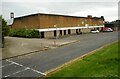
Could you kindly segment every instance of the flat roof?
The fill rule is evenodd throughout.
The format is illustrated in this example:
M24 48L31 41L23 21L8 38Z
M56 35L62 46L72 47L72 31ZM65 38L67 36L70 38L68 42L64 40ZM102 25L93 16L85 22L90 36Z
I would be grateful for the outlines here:
M41 15L56 16L60 16L69 17L82 18L89 18L87 17L75 16L67 15L57 14L53 14L41 13L34 13L36 14L31 14L18 17L15 17L15 19L19 19L20 18L32 16ZM100 17L91 17L91 19L103 19Z

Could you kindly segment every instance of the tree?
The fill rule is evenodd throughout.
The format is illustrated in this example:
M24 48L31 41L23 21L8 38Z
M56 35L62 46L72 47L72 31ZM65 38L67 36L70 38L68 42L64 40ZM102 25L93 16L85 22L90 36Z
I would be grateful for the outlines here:
M4 19L4 17L3 19L1 15L0 17L0 21L2 26L2 47L4 47L4 36L7 36L9 33L9 26L8 28L7 23Z
M3 36L7 36L9 33L9 28L6 21L5 22L4 17L3 19L1 15L0 18L2 21L2 34Z

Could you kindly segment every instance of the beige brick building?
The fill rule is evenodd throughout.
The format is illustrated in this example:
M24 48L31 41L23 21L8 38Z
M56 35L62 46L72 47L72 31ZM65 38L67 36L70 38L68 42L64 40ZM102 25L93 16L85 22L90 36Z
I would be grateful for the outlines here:
M101 15L101 17L93 17L89 15L88 17L84 17L74 16L62 15L50 14L36 13L38 14L33 14L25 16L18 17L14 18L14 21L12 25L11 24L11 28L15 29L17 28L21 28L34 29L39 30L39 31L41 34L41 38L48 38L57 37L70 34L78 34L82 32L83 33L90 32L91 29L95 28L100 30L103 26L104 28L104 19Z

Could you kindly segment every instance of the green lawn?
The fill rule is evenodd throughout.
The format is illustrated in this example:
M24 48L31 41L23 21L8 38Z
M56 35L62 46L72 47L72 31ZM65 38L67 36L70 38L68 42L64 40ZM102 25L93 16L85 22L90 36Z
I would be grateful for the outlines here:
M101 49L102 50L97 51L93 54L85 57L82 59L76 61L64 67L58 71L50 75L49 77L118 77L118 60L119 62L118 53L118 42L114 43ZM119 43L120 45L120 40Z

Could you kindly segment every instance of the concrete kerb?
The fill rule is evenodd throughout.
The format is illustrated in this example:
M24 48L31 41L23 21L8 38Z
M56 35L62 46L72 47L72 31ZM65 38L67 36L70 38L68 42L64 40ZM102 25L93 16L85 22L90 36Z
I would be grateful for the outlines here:
M65 43L57 46L58 47L64 46L72 43L80 42L80 40L76 40L74 41Z
M97 49L87 53L88 54L85 54L79 57L72 60L61 65L56 68L51 69L45 72L46 75L47 73L47 75L43 77L48 77L52 74L60 70L65 66L67 66L71 64L76 61L80 60L89 55L91 55L95 53L97 51L102 50L100 49L107 47L105 46L109 46L109 45L114 43L117 42L118 42L118 40L113 42L100 47L100 48Z
M48 48L44 48L44 49L32 51L27 53L14 56L2 59L3 60L4 60L17 57L26 55L31 54L37 52L48 50ZM1 60L0 59L0 61L1 61Z

